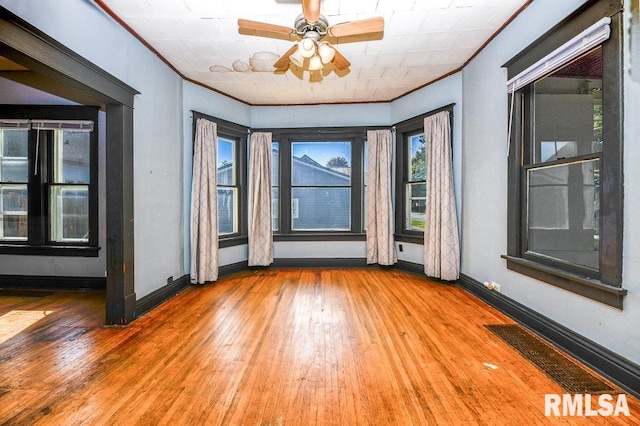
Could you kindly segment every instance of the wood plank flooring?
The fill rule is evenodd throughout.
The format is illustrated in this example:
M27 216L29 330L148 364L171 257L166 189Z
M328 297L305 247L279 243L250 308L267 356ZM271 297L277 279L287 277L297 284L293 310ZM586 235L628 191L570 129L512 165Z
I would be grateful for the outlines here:
M544 417L544 397L546 393L563 394L563 390L516 352L482 326L513 322L460 288L396 270L368 269L291 269L247 271L205 286L191 287L127 327L104 327L104 293L56 293L27 297L19 295L0 296L0 425L198 425L279 424L302 425L464 425L597 424L640 425L640 401L627 395L631 417Z

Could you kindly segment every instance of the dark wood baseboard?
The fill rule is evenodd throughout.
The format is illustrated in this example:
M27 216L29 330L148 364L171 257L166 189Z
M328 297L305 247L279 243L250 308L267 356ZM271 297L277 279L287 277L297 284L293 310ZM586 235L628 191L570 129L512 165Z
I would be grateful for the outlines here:
M242 261L237 263L221 266L220 266L218 270L218 274L219 278L225 277L249 269L248 261Z
M289 267L300 268L316 268L327 267L338 268L361 267L367 267L366 258L277 258L271 266L285 268Z
M394 267L405 271L421 275L426 277L424 270L424 265L406 261L398 260Z
M640 366L608 349L586 338L543 315L501 294L486 289L482 283L466 275L461 275L458 284L469 292L510 317L517 322L528 328L607 378L635 397L640 399Z
M187 274L179 278L168 283L164 286L158 289L136 301L135 308L135 316L138 317L142 316L176 295L191 285L190 282L190 275ZM218 272L219 278L231 275L248 269L248 263L246 261L220 267Z
M135 316L140 317L163 303L182 291L190 285L190 276L187 274L175 280L145 296L136 301L135 308Z
M21 275L0 275L0 288L7 289L36 290L59 290L102 291L106 291L106 278L102 277L79 277L57 276L43 276Z

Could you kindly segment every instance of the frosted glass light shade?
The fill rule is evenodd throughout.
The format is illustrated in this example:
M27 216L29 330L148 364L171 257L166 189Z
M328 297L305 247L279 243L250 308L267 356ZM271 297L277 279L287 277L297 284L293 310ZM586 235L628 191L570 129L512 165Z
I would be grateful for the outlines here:
M312 71L321 70L323 67L322 61L320 57L321 56L315 55L310 58L309 65L309 70Z
M303 66L304 60L305 58L300 54L298 50L297 50L292 54L291 54L289 58L291 62L292 63L296 66L300 68L304 67Z
M298 47L297 52L299 52L303 57L308 58L312 57L316 52L316 45L313 39L307 38L302 40L298 43Z
M331 47L328 43L321 43L318 48L318 54L323 63L326 64L330 62L334 59L335 55L335 49Z

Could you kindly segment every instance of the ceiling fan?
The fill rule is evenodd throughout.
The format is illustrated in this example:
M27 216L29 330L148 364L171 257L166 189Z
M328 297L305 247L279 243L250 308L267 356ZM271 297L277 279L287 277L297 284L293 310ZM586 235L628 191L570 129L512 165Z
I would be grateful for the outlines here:
M325 64L332 63L336 70L343 70L351 66L350 62L335 49L328 41L324 41L325 36L331 38L333 42L350 41L349 37L381 33L384 29L384 18L377 17L341 23L329 26L327 19L320 12L320 0L302 0L302 7L303 13L296 18L293 28L262 22L243 19L238 19L239 32L243 34L298 41L281 57L273 65L276 71L286 71L291 63L300 68L307 67L310 71L321 70Z

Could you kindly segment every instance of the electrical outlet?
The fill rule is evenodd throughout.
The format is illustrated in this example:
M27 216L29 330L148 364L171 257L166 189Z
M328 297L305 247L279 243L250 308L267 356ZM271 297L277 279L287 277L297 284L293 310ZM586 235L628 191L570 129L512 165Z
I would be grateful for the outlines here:
M403 252L403 245L401 244L399 244L399 251L402 252Z
M171 276L167 278L167 283L168 285L173 283L173 276Z
M494 291L499 292L500 292L500 285L497 283L492 281L491 284L493 288Z

